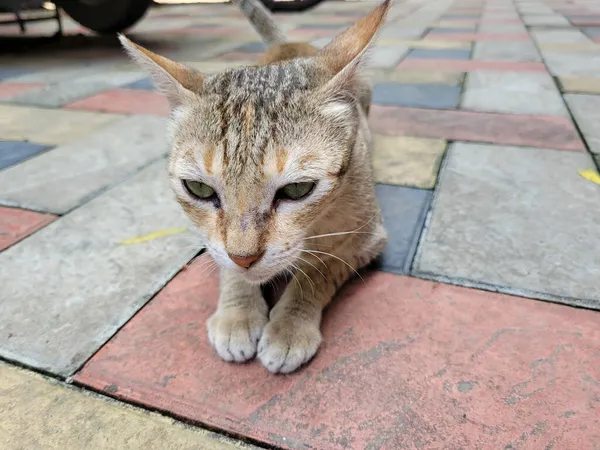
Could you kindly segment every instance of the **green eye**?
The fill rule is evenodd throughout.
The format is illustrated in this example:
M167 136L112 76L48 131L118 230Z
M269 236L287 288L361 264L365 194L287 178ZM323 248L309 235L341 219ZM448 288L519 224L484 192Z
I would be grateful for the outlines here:
M215 195L214 189L207 185L203 183L197 181L187 180L183 180L183 184L186 189L190 195L199 199L206 200L213 198Z
M298 183L292 183L285 186L277 191L276 197L277 199L296 200L300 200L308 196L313 190L316 184L315 182L302 182Z

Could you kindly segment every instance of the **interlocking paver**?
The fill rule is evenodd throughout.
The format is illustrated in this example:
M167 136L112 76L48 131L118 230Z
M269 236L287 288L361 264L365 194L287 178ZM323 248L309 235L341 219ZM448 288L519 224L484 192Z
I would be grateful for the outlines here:
M373 138L374 145L373 150L373 168L376 182L388 184L430 189L434 187L440 163L446 147L446 142L442 140L407 137L390 136L375 134Z
M522 62L538 62L542 60L540 55L535 46L531 41L515 42L507 42L501 41L497 42L491 41L479 41L474 44L473 59L480 61L499 61Z
M50 146L20 141L0 141L0 170L1 170L30 158L51 148Z
M5 100L23 93L40 88L45 85L42 83L20 83L4 82L0 82L0 100Z
M0 446L5 449L43 448L47 450L78 449L82 448L133 450L145 448L224 450L256 448L198 429L193 429L173 420L96 396L89 395L61 385L40 375L0 363L0 409L3 419L0 423Z
M600 129L598 125L600 122L600 96L591 95L567 94L565 99L590 150L595 154L600 154Z
M186 234L177 234L137 244L121 245L122 241L166 229L179 228L188 224L180 208L174 200L165 173L165 161L155 163L124 183L60 219L22 242L0 253L0 284L3 296L0 305L0 356L62 376L70 375L87 359L196 253Z
M372 98L373 104L401 106L409 106L435 108L455 108L458 104L460 93L460 87L444 84L410 84L388 83L379 83L374 86Z
M72 210L103 190L119 182L168 152L166 133L167 119L148 116L133 116L119 121L86 137L54 149L24 163L0 172L0 202L59 214Z
M165 96L157 92L151 92L146 90L134 89L111 89L81 100L76 101L67 105L66 108L76 110L86 110L106 112L117 114L144 114L160 116L168 116L170 109L169 104Z
M558 81L563 92L572 93L600 94L600 76L598 77L559 77Z
M12 208L0 207L0 252L5 249L55 220L55 216L49 214L45 214L24 210Z
M371 71L370 75L370 79L376 83L392 82L408 84L442 84L456 86L460 85L464 79L464 73L460 72L440 71L439 72L423 70L401 69L378 72Z
M73 79L69 79L58 83L49 84L37 89L27 92L21 94L11 98L11 103L50 107L61 107L78 99L88 97L99 92L130 83L145 76L140 73L115 72L103 73L101 72Z
M439 60L417 59L404 59L398 66L398 68L405 69L434 70L461 72L469 72L475 70L491 70L500 71L498 70L521 72L546 72L543 63L537 62L522 62L500 61L455 60L450 59L446 60Z
M407 187L379 184L376 186L378 202L381 208L385 226L388 233L388 241L380 261L382 270L398 274L408 274L430 203L432 195L431 191Z
M464 93L461 99L461 108L482 111L521 114L554 115L567 117L568 113L560 94L556 87L552 78L546 73L526 73L483 71L474 71L467 74Z
M588 249L600 247L600 215L592 213L600 202L600 188L579 176L578 171L588 168L593 164L586 153L563 152L554 150L456 143L451 146L445 167L442 172L430 223L420 246L414 269L416 273L486 284L504 292L515 293L527 292L527 296L547 298L566 303L600 309L600 266L597 254Z
M207 261L201 259L183 271L76 375L76 381L127 400L170 411L179 416L258 439L286 449L401 448L463 447L502 448L511 442L521 445L524 432L530 448L544 448L551 441L561 448L579 448L579 443L600 441L595 399L600 395L598 376L598 313L383 273L370 274L343 289L325 314L323 326L324 343L315 359L302 371L285 377L271 375L257 362L241 365L224 363L211 350L204 324L216 305L218 293L217 276L207 277L203 270Z
M407 58L428 59L450 59L469 60L471 51L466 49L413 49L407 56Z
M567 118L552 116L538 116L427 109L396 107L373 105L370 114L370 123L373 130L380 133L389 135L425 137L467 141L486 142L507 145L519 145L580 151L585 149L572 122Z
M55 145L69 142L78 139L107 125L121 117L114 115L89 112L75 112L56 109L50 109L8 105L0 105L0 140L29 141L41 144Z

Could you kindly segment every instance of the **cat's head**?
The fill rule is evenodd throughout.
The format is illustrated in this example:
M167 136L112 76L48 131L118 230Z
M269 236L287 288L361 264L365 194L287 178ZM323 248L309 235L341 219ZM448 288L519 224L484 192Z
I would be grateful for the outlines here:
M358 125L357 89L361 69L364 64L366 51L384 20L391 1L386 1L311 57L270 64L266 66L239 68L207 76L151 52L121 37L121 41L134 59L150 70L157 87L167 95L172 107L172 147L169 164L169 175L178 201L198 228L209 251L218 265L240 271L249 282L262 283L292 267L299 257L312 224L334 204L343 183L351 183L347 176Z

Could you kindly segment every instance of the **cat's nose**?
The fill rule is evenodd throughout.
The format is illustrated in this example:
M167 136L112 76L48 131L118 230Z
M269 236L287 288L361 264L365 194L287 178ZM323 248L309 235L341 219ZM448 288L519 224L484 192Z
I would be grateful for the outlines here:
M243 268L248 268L262 257L265 251L257 254L251 255L240 255L228 254L230 258L234 263Z

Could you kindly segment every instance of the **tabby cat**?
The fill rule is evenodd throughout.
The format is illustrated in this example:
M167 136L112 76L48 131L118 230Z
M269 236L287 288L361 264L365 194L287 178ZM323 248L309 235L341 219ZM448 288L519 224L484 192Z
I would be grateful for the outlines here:
M267 369L275 373L290 373L314 357L322 340L320 329L323 308L331 301L339 287L381 252L387 240L376 199L371 167L371 138L366 118L370 94L361 78L367 61L367 53L391 6L387 0L320 50L309 45L285 43L267 12L257 0L242 0L238 4L271 47L257 66L232 69L208 76L156 54L120 36L120 40L130 55L152 73L155 84L169 99L172 110L172 146L167 170L178 202L198 228L204 245L220 269L220 295L218 307L207 323L209 340L220 357L227 361L243 362L257 356ZM261 286L287 274L293 277L271 310L261 293Z

